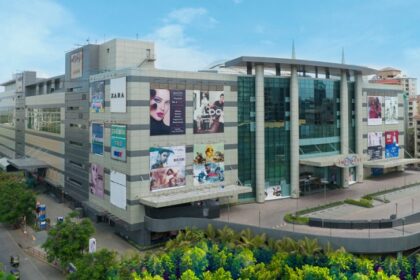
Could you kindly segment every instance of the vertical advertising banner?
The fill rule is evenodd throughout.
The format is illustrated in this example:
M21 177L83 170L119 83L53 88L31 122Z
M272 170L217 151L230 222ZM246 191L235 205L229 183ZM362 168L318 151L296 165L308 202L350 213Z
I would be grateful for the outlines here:
M100 198L104 198L104 169L102 166L95 164L91 164L90 168L89 177L90 193Z
M224 93L221 91L194 91L194 111L193 115L194 129L194 134L215 133L224 133Z
M382 159L383 142L382 139L382 132L370 132L372 133L368 133L368 153L369 159L367 160L375 160Z
M385 97L385 124L398 124L398 98L396 97Z
M98 81L91 84L91 89L90 87L91 93L91 105L90 110L92 113L105 112L105 81Z
M382 123L382 97L380 96L368 96L368 125L381 125Z
M83 53L81 49L79 52L73 53L70 57L70 78L73 79L79 78L82 77L82 69Z
M398 136L399 135L398 131L386 131L385 134L385 158L397 158L399 157L399 153Z
M122 209L126 209L126 175L122 173L121 173L111 170L110 175L110 203Z
M186 105L185 94L185 90L152 89L150 91L150 136L161 135L166 135L185 134L185 111Z
M195 144L193 149L194 157L193 169L194 179L194 186L197 186L215 183L224 182L224 143L218 143L216 144Z
M185 186L186 182L185 171L185 161L186 155L185 150L185 146L175 146L171 147L151 147L149 151L150 153L150 191L157 191L172 188Z
M102 155L103 155L104 151L104 145L103 147L104 137L104 128L103 124L96 123L92 123L92 129L91 133L92 137L91 139L92 151L93 154Z
M122 161L126 161L126 144L127 140L126 129L126 125L111 125L111 158L114 159Z
M120 77L122 78L111 79L110 84L110 112L125 113L126 111L126 77Z

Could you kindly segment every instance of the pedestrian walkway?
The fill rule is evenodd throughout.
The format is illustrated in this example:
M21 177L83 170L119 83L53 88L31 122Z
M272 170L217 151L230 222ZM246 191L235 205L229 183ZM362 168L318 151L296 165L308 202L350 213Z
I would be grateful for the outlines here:
M359 199L365 195L380 191L394 189L411 184L420 183L420 172L416 171L404 171L406 172L393 173L384 175L378 178L367 179L362 183L358 183L345 188L330 190L325 193L319 193L308 196L304 196L297 199L285 199L269 201L262 204L254 203L238 205L231 207L223 208L219 220L268 228L277 228L307 232L319 231L329 235L329 229L315 228L306 226L288 224L284 222L284 215L288 213L293 213L297 211L347 199ZM395 203L398 203L399 216L403 214L407 214L412 212L412 206L411 199L414 199L415 211L420 211L420 194L414 197L412 193L404 192L400 192L395 194L386 199L393 199L397 202L385 204L383 208L375 214L372 214L372 217L383 215L388 219L390 214L395 214ZM365 209L355 206L347 206L342 209L340 207L336 208L345 217L355 219L365 219ZM389 234L386 230L382 229L385 235ZM397 228L387 230L391 231L400 230ZM349 230L342 230L343 232L348 234ZM338 234L341 230L333 230ZM354 234L352 230L350 235Z

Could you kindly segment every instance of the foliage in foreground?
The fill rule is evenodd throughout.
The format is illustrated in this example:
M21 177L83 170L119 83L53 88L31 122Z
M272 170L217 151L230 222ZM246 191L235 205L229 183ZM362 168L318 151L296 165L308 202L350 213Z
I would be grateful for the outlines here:
M73 263L82 258L85 252L88 251L89 239L95 233L95 229L92 223L89 219L84 219L80 220L71 218L71 216L67 216L64 221L59 223L48 232L48 237L46 241L42 246L46 250L48 262L51 262L55 260L59 261L60 265L64 268L71 262Z
M135 255L121 260L116 260L115 254L105 250L86 256L76 262L79 270L77 275L69 275L69 279L113 279L158 280L162 279L215 280L244 279L261 280L266 279L323 280L371 280L420 279L420 255L407 258L378 257L374 258L358 257L344 251L344 249L334 250L329 246L320 246L316 240L306 239L296 241L287 237L280 240L268 239L265 234L255 235L249 230L244 230L238 233L229 228L216 229L210 225L206 231L187 229L179 233L176 238L167 242L163 251L141 257Z
M20 225L25 218L28 224L31 224L35 218L34 210L36 202L35 194L27 188L22 177L17 174L11 174L3 172L0 172L0 222L2 222L16 227Z

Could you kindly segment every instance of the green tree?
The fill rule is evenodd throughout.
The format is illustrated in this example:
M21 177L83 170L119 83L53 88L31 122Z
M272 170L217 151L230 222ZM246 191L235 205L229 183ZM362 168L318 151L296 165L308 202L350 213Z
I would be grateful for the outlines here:
M229 271L225 271L222 267L213 272L207 271L203 274L203 280L231 280L233 279L230 272Z
M194 248L187 249L181 259L180 268L180 272L184 272L188 270L192 270L196 276L201 276L203 272L207 270L208 265L208 261L206 256L206 252L202 249L198 247L192 247Z
M35 216L34 212L36 203L36 198L33 192L27 189L25 185L17 180L12 178L8 178L0 183L0 221L14 226L19 226L25 218L27 223L33 223Z
M92 254L85 254L82 258L77 260L75 263L76 269L77 267L77 272L68 275L68 280L106 280L110 276L111 272L117 269L118 262L116 258L116 253L106 249L102 249Z
M181 280L200 280L200 278L196 276L196 275L192 270L188 269L189 270L184 271L181 276L180 279Z
M92 223L89 219L75 220L67 216L64 221L58 224L48 232L48 237L46 241L42 246L46 252L48 261L58 260L63 269L71 262L74 262L82 257L84 252L88 249L89 239L94 233L95 229Z
M233 279L237 279L239 277L241 269L245 267L250 266L255 264L255 259L252 251L248 249L244 249L239 252L236 252L236 253L233 257L230 262L230 267L229 271L231 271Z
M329 273L329 269L325 267L321 267L308 265L304 265L301 270L298 270L298 274L301 275L302 279L305 280L333 280ZM338 278L333 278L336 279Z

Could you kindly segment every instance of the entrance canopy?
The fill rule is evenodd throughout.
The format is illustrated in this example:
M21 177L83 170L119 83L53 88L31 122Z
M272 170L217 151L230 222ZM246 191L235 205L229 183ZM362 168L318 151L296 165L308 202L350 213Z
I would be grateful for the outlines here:
M326 156L309 158L304 159L300 159L299 163L302 165L312 166L317 167L326 167L330 166L345 167L352 167L363 162L363 158L356 154L352 154L346 155L339 154L339 155Z
M21 158L17 159L10 159L6 161L19 170L30 170L38 168L47 168L50 166L45 162L44 161L34 158Z
M176 192L168 193L155 193L147 197L143 197L139 199L141 204L152 207L158 208L197 201L233 196L239 194L252 192L252 189L250 187L246 187L234 185L230 185L223 187L211 187L205 188L195 189L185 192L180 191Z
M386 169L384 168L389 168L411 164L416 164L420 163L420 159L414 158L397 158L395 159L389 159L370 161L364 162L363 166L367 168L381 168Z

